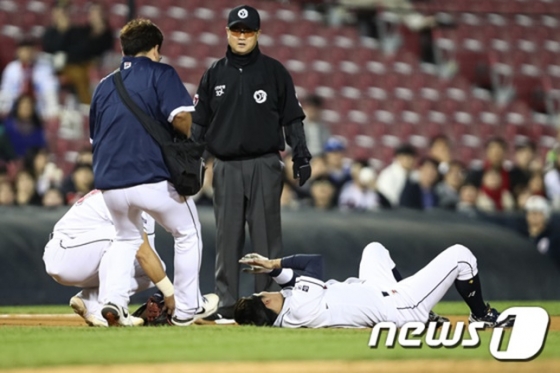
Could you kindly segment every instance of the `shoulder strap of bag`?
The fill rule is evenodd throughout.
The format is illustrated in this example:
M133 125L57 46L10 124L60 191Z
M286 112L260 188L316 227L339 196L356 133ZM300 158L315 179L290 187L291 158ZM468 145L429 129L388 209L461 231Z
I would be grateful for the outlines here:
M113 80L120 98L127 107L136 117L146 130L159 145L162 148L163 144L172 140L172 134L161 124L144 112L131 98L124 86L122 76L120 71L113 74Z

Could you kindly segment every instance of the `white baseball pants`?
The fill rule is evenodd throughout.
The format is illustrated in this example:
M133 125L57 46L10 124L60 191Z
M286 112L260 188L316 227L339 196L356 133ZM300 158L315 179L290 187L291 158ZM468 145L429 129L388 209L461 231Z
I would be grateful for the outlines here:
M196 207L192 199L186 199L178 194L172 184L166 181L140 185L128 188L104 191L103 196L115 224L116 234L115 240L102 260L100 270L101 278L106 280L101 283L99 297L102 302L115 304L127 308L129 301L129 279L133 268L134 257L142 241L142 229L141 212L144 211L150 215L165 229L173 235L175 243L174 271L174 281L176 305L175 316L180 319L187 319L192 317L200 306L199 273L202 251L200 224Z
M83 289L78 295L85 303L88 313L102 320L101 309L104 303L100 303L98 297L100 280L99 275L100 262L115 235L115 228L111 225L106 225L74 238L55 232L52 239L46 245L43 257L47 273L57 282L66 286L75 286ZM129 296L155 286L154 285L135 259L132 276L127 280ZM153 245L153 234L149 243ZM152 233L153 231L153 219L152 221Z
M415 274L398 282L394 278L392 271L395 265L387 249L379 243L375 242L369 244L363 251L359 269L359 278L373 283L382 289L388 303L388 320L396 323L398 327L409 321L427 322L430 311L443 297L456 280L468 280L474 277L478 272L476 259L469 249L461 245L454 245L446 249L423 268Z

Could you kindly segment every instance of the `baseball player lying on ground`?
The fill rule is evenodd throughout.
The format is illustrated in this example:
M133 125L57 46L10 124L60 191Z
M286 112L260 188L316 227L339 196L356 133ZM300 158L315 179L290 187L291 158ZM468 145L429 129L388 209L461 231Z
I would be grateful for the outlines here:
M57 223L45 248L43 258L47 272L54 280L63 285L81 287L81 291L70 299L70 306L91 326L107 326L107 321L100 315L103 304L98 301L99 287L104 285L105 267L102 263L103 256L110 247L115 234L115 230L111 216L106 206L101 191L94 190L75 203L72 207ZM174 289L165 272L165 264L153 249L155 238L155 220L149 215L143 212L142 217L144 224L144 240L137 253L133 272L130 281L130 295L150 288L156 285L164 295L163 301L167 313L172 316L175 306ZM205 306L196 318L204 318L217 310L218 298L215 294L209 294L202 297L201 303ZM133 326L142 325L145 321L141 318L131 316Z
M270 260L255 254L247 254L240 262L251 266L245 272L258 273L268 273L283 289L279 292L264 292L240 299L236 302L234 310L235 321L239 324L293 328L304 327L312 328L331 327L371 327L380 322L394 322L398 328L411 321L427 322L432 308L440 301L453 283L471 310L469 322L482 322L488 327L508 327L513 325L513 319L497 323L499 313L483 301L476 259L469 249L461 245L450 246L413 276L402 279L387 249L379 243L373 241L363 250L358 278L350 278L343 282L332 280L321 282L322 260L321 255L298 255ZM295 275L294 270L304 271L302 276Z

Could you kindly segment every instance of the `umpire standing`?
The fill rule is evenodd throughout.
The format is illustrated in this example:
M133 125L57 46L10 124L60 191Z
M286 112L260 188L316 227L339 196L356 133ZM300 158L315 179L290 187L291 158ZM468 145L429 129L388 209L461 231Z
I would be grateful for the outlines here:
M293 149L294 175L302 186L312 173L309 163L311 156L306 145L302 121L305 117L297 98L291 76L281 63L261 53L258 46L258 38L260 34L260 17L258 11L250 6L242 5L230 10L226 29L228 45L226 56L213 64L203 75L195 99L195 112L193 116L193 135L197 141L205 141L209 152L216 157L213 170L214 208L217 229L216 250L216 292L220 298L219 314L226 318L233 318L233 307L238 297L239 267L238 258L242 256L245 239L245 221L248 225L254 251L266 257L279 257L282 247L280 207L283 167L279 153L285 148L284 132L287 142ZM255 292L263 291L272 284L266 275L255 280Z

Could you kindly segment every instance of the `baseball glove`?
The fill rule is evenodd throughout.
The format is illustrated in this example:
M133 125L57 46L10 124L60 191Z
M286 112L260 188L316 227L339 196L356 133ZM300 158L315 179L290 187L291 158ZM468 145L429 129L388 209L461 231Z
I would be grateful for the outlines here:
M144 321L144 326L156 326L171 325L169 317L164 306L164 300L162 294L158 292L148 298L147 302L141 306L131 315L142 318Z

